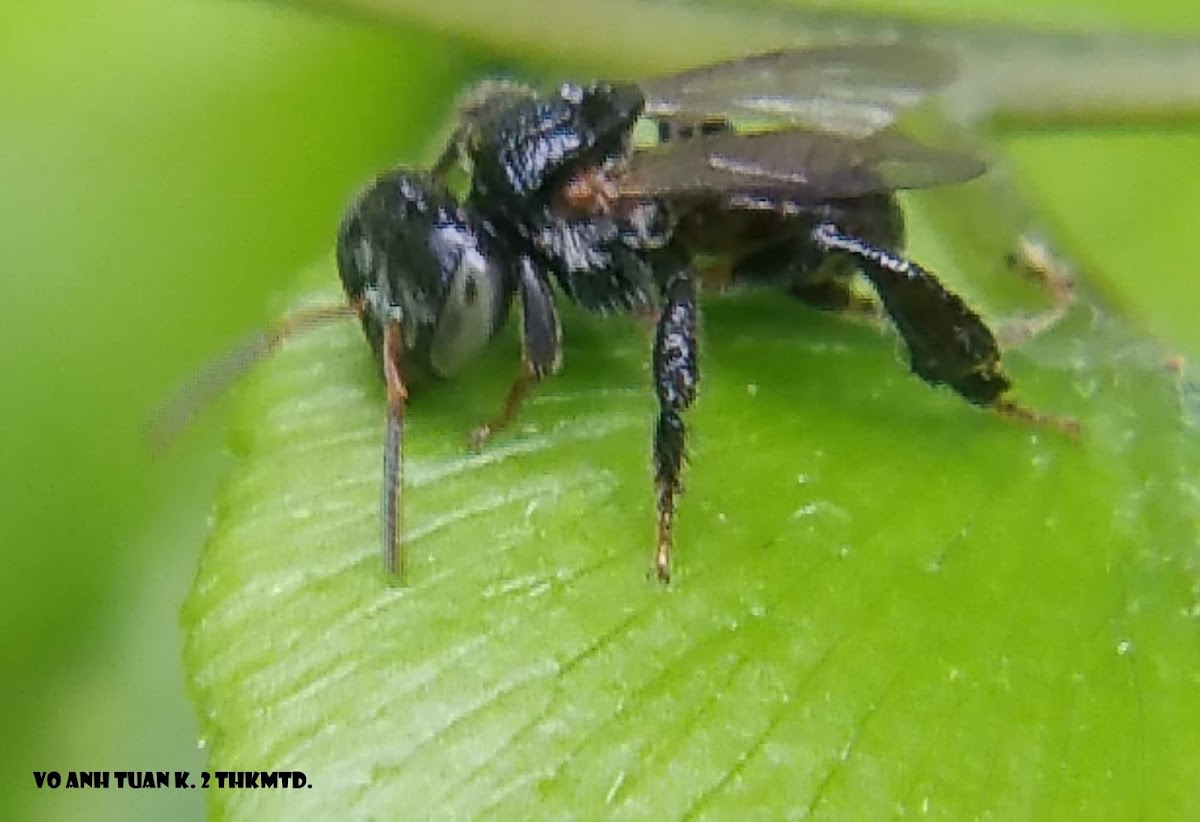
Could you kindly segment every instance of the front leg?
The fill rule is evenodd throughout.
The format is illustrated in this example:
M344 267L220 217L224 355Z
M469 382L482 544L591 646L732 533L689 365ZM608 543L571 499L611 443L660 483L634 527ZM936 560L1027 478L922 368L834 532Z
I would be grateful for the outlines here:
M694 402L699 378L696 332L698 313L695 283L691 267L675 250L667 248L657 262L661 265L663 301L656 328L652 359L653 379L660 410L655 430L653 450L658 519L654 569L659 580L665 583L670 581L670 560L677 495L682 491L681 474L686 451L686 428L681 414Z
M381 539L385 565L389 571L403 580L405 576L405 559L402 541L403 527L402 521L403 515L402 495L403 491L403 435L407 391L402 372L402 329L396 317L389 317L384 322L381 356L387 391L387 412L382 486L381 525Z
M489 420L472 431L468 443L473 450L479 450L490 435L507 427L514 419L525 399L537 383L558 370L562 361L561 329L551 286L529 257L523 256L517 262L517 275L521 314L522 365L519 372L511 385L501 410Z

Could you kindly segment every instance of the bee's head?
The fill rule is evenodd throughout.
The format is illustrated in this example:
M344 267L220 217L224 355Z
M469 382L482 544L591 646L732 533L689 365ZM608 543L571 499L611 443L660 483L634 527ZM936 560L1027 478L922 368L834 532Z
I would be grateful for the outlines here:
M381 354L384 323L393 319L400 324L405 369L411 375L451 376L477 354L504 324L514 288L508 266L477 218L462 209L448 192L433 185L426 176L405 169L383 173L364 189L346 211L338 233L336 255L340 278L348 298L361 302L363 329L377 356Z

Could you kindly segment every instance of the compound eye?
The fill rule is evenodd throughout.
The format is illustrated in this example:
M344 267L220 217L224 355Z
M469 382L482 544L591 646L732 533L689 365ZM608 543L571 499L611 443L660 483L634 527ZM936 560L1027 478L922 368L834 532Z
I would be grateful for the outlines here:
M500 326L506 307L502 272L476 247L472 245L462 247L458 262L453 272L445 302L436 322L430 350L430 362L434 370L442 376L450 376L458 371L479 354Z

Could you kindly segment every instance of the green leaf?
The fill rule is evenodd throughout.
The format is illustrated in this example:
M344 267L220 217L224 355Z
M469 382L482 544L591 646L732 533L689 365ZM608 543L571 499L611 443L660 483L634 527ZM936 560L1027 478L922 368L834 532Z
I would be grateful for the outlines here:
M289 346L245 385L234 440L242 461L224 489L185 618L188 665L214 770L304 770L312 790L214 790L214 809L229 818L469 816L763 816L1098 819L1196 819L1194 739L1200 726L1195 392L1166 368L1163 356L1087 295L1059 327L1006 358L1025 402L1082 421L1079 444L977 410L909 375L893 333L814 311L770 293L715 297L705 301L702 396L692 414L692 457L678 525L675 580L668 589L647 580L655 520L648 459L652 413L644 329L628 318L597 318L567 310L565 370L538 390L512 429L475 457L464 450L466 431L495 410L517 365L517 341L506 335L467 375L416 394L408 412L405 500L409 581L403 588L385 579L376 545L384 394L369 352L352 324L323 330ZM300 292L304 301L338 298L308 277Z

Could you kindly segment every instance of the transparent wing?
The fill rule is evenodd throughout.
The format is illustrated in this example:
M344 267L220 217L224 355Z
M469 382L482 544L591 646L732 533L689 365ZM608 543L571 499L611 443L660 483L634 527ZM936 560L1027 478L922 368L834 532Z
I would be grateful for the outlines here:
M763 119L855 136L866 136L888 127L900 111L916 104L955 78L957 63L949 53L916 43L867 44L859 43L765 53L638 82L647 97L647 116L695 121L741 117Z
M981 175L987 168L982 159L970 153L926 147L894 131L885 131L862 138L798 129L750 134L723 133L693 138L634 153L619 180L618 188L621 199L706 197L717 194L729 200L741 197L777 202L784 199L806 202L902 189L922 188L965 181Z

